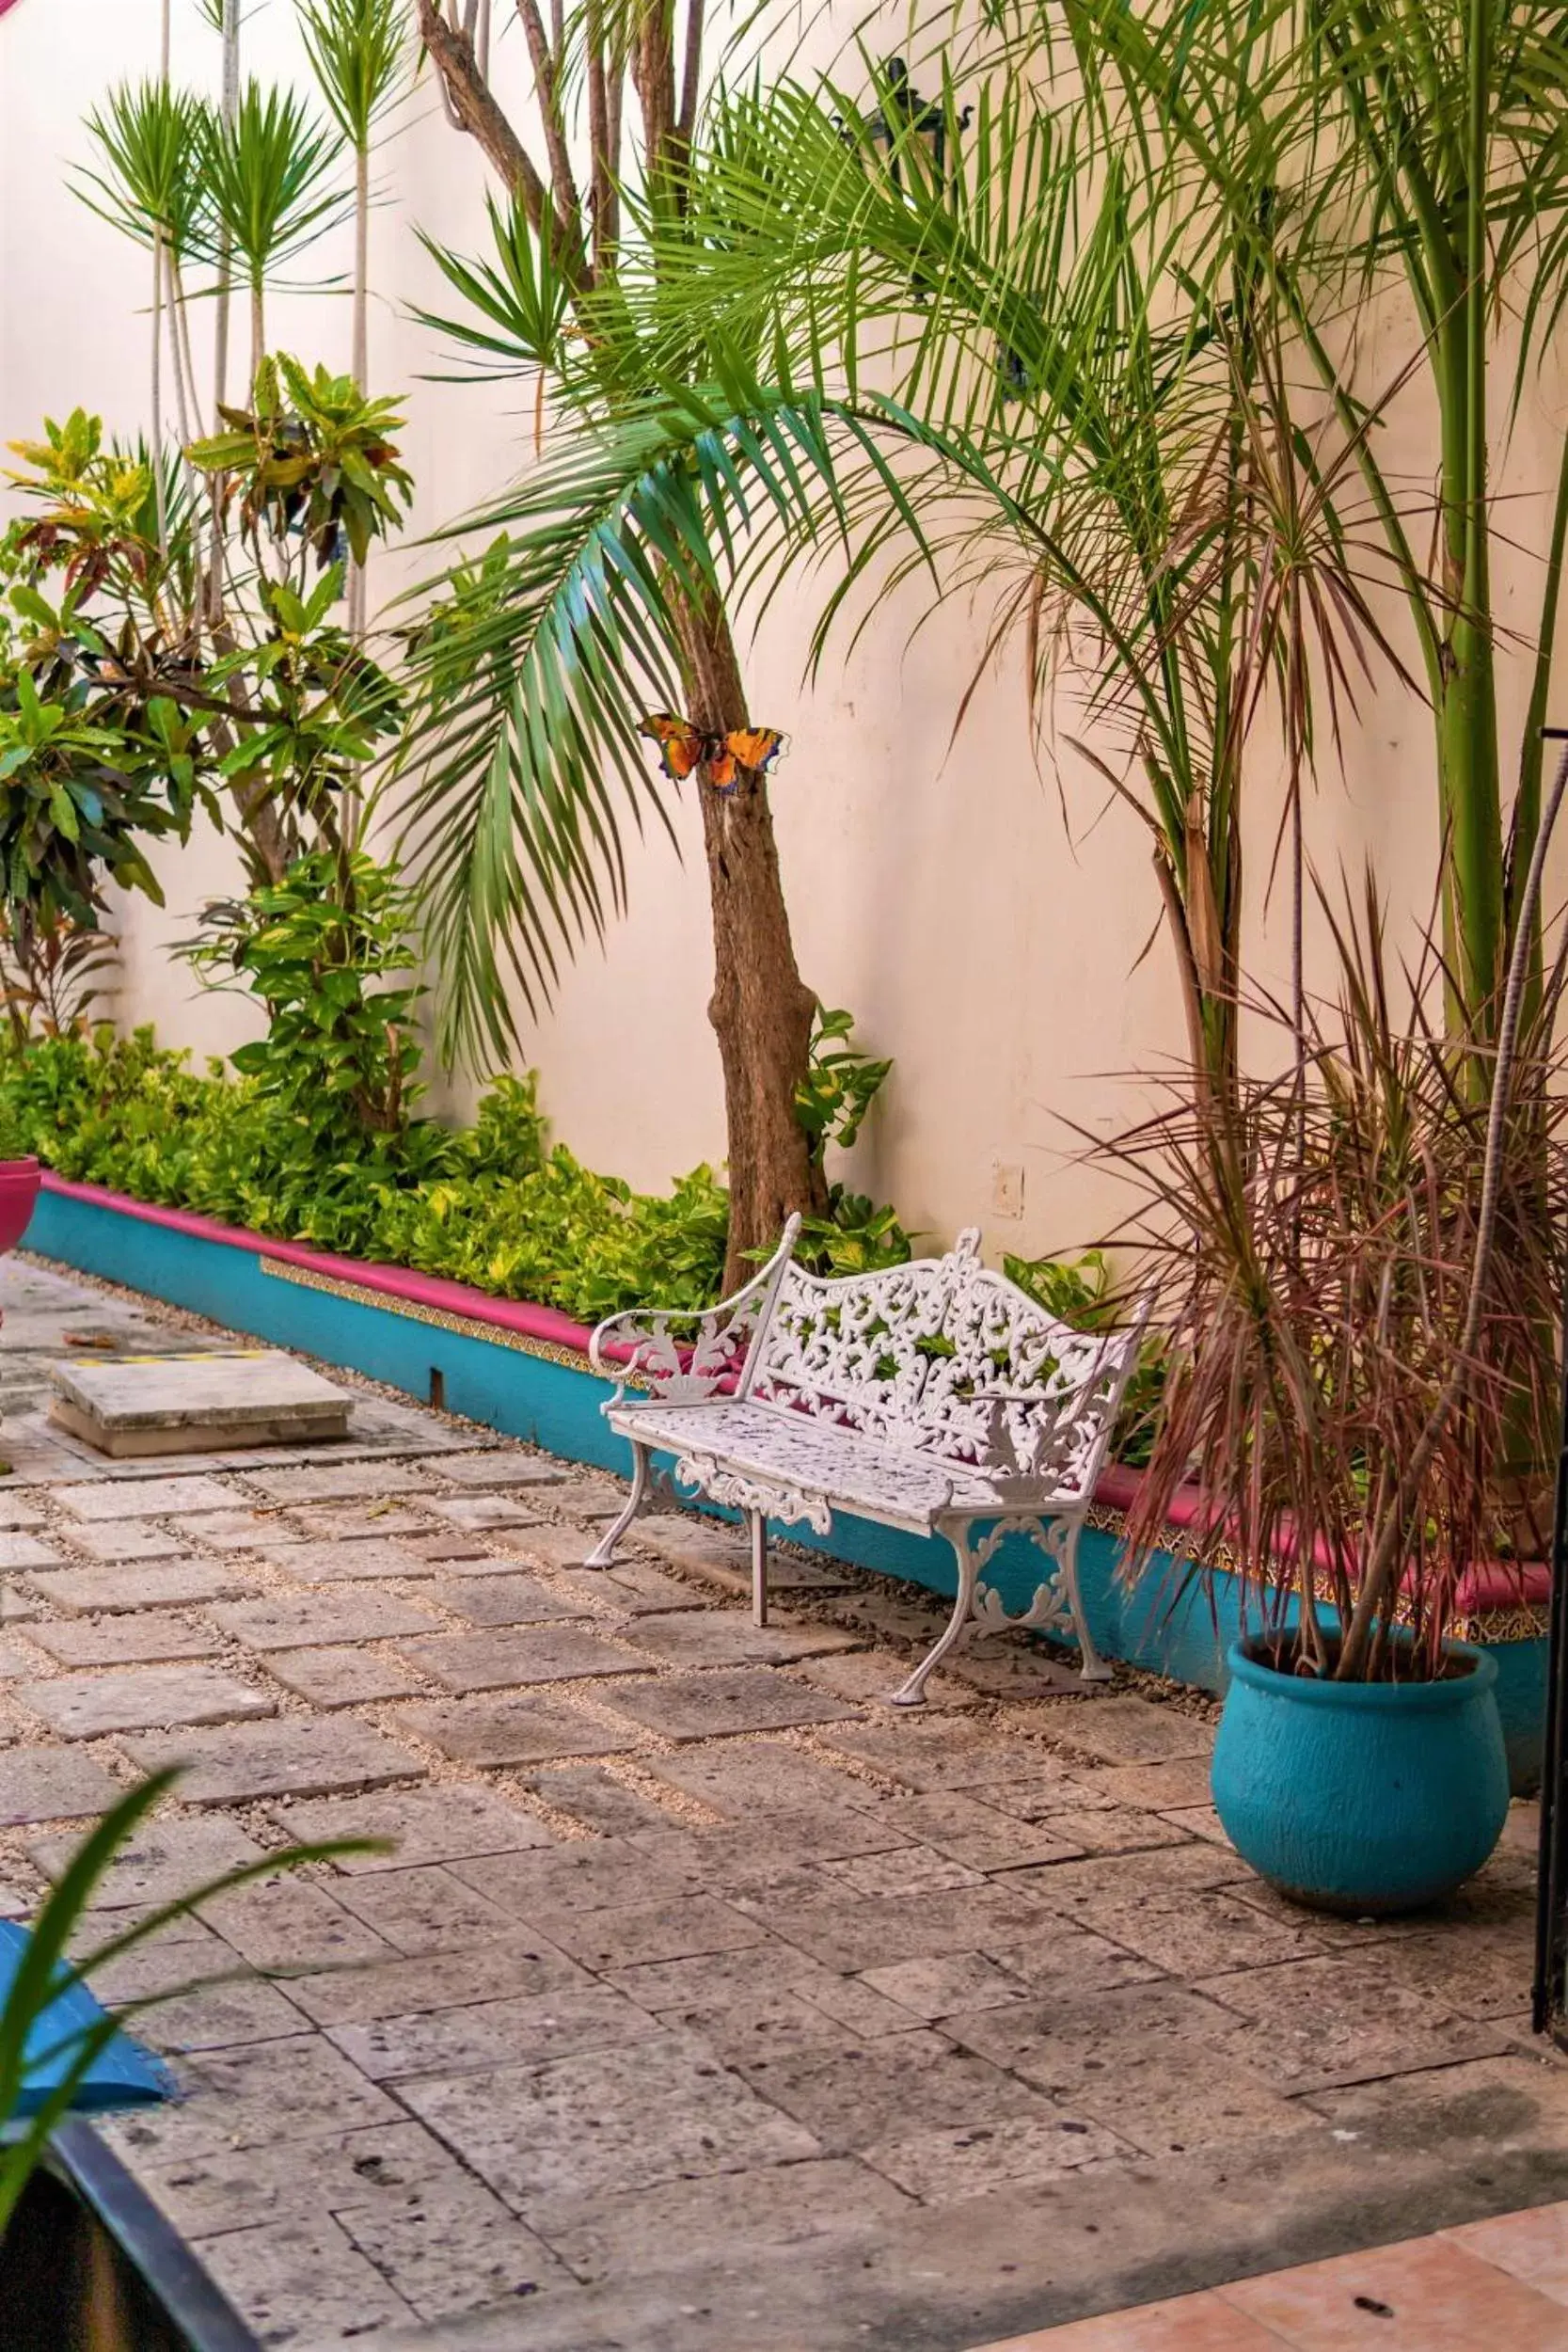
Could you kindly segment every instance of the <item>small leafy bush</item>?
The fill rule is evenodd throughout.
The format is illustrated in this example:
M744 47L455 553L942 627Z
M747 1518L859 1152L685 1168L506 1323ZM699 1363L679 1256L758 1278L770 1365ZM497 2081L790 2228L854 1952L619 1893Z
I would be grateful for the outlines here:
M287 1096L267 1069L232 1075L218 1062L197 1073L185 1056L159 1046L149 1028L120 1040L105 1026L90 1034L45 1038L0 1055L0 1146L9 1157L33 1152L64 1176L362 1259L404 1264L502 1295L548 1303L585 1321L650 1297L693 1307L710 1302L721 1288L729 1196L705 1165L680 1179L668 1198L636 1194L625 1182L588 1171L562 1146L548 1152L533 1078L500 1077L483 1100L474 1125L455 1132L434 1120L406 1118L395 1132L336 1126Z

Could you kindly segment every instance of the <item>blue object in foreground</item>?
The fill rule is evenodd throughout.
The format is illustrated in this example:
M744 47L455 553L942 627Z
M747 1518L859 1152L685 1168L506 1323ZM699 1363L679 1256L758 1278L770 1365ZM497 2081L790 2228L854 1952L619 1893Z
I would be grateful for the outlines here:
M1230 1682L1212 1758L1212 1790L1219 1819L1241 1856L1280 1892L1313 1908L1354 1915L1386 1915L1418 1909L1449 1893L1486 1861L1501 1835L1509 1806L1508 1767L1496 1700L1497 1666L1491 1656L1464 1645L1450 1645L1458 1672L1438 1681L1362 1683L1304 1678L1274 1669L1252 1641L1235 1644L1229 1654Z
M65 2079L80 2053L82 2037L103 2023L106 2013L83 1984L70 1985L35 2021L25 2042L24 2086L9 2121L34 2116ZM97 2054L74 2091L71 2104L73 2112L92 2113L152 2104L174 2096L175 2085L167 2067L122 2033L116 2032ZM8 1996L28 1944L28 1931L13 1922L0 1921L0 2007Z

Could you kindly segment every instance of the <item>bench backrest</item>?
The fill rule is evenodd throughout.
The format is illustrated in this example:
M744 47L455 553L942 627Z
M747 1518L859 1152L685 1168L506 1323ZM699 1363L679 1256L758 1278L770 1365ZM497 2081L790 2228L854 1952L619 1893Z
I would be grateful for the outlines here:
M771 1314L753 1349L747 1393L858 1430L875 1440L960 1467L1022 1472L1044 1479L1064 1498L1083 1496L1092 1486L1143 1325L1107 1334L1085 1334L1052 1318L1015 1284L980 1263L978 1231L970 1230L949 1254L864 1275L826 1279L785 1266Z

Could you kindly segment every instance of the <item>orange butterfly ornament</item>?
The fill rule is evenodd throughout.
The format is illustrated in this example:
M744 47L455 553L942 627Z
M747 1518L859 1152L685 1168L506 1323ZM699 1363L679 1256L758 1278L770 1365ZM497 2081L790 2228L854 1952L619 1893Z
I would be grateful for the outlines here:
M703 781L723 795L735 792L741 768L764 772L782 749L784 738L779 731L764 728L735 730L723 735L705 733L688 721L668 712L654 712L640 724L639 733L656 743L665 773L678 782L697 771Z

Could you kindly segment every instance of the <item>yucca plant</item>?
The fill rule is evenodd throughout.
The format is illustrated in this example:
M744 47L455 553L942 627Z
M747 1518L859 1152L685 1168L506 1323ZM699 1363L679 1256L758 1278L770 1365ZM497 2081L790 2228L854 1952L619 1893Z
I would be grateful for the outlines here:
M101 217L150 250L152 262L150 419L153 449L161 451L164 437L163 368L166 305L169 326L176 409L182 443L191 439L197 412L182 266L197 246L203 199L198 155L202 106L192 95L172 89L166 79L119 87L86 120L101 159L98 167L80 173L77 192ZM161 469L156 469L160 545L166 552L167 533Z
M230 119L221 109L202 111L197 151L212 222L211 257L217 262L227 252L243 274L249 292L252 377L265 354L264 294L269 278L345 217L352 199L334 181L341 143L334 129L313 119L305 101L292 90L264 87L253 79L245 85Z
M1560 1402L1555 1368L1540 1342L1562 1297L1568 1195L1561 959L1517 1032L1525 958L1517 958L1486 1103L1461 1082L1433 1001L1441 1001L1442 958L1434 938L1408 968L1389 949L1386 908L1369 873L1359 910L1323 906L1339 961L1335 1002L1308 1005L1304 1060L1290 1053L1277 1077L1242 1076L1227 1104L1179 1078L1165 1108L1093 1155L1135 1186L1143 1205L1117 1237L1155 1277L1167 1343L1151 1452L1128 1523L1128 1573L1169 1542L1172 1497L1192 1486L1202 1503L1186 1540L1200 1569L1217 1557L1236 1572L1258 1629L1288 1640L1299 1670L1356 1679L1439 1674L1463 1578L1479 1560L1541 1558L1549 1529L1528 1467L1548 1456ZM1288 1028L1284 1008L1257 1005L1259 1017Z
M355 161L355 257L350 373L362 394L370 382L369 325L369 280L372 152L378 131L396 100L407 66L410 24L405 0L296 0L303 37L323 99ZM366 623L364 564L356 558L349 575L350 627L361 636Z

